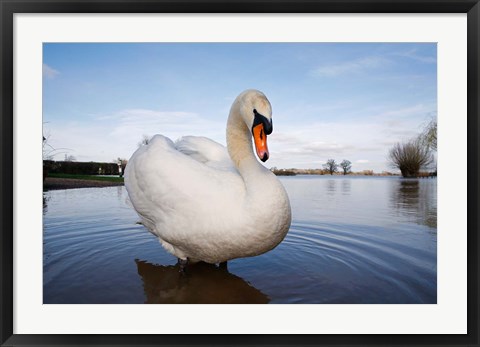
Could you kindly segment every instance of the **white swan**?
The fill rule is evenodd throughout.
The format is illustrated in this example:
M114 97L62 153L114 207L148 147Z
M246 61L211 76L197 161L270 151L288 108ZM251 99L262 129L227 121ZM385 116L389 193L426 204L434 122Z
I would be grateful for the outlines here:
M125 184L130 200L145 226L158 237L166 250L178 257L182 264L188 261L204 261L210 263L220 263L231 259L259 255L272 249L280 243L288 232L291 221L290 203L285 189L273 173L258 162L253 152L252 139L253 134L257 154L262 161L268 160L267 136L272 132L271 106L264 94L255 90L246 90L237 97L231 108L227 124L227 148L207 138L189 136L181 138L175 143L161 135L154 136L148 144L139 148L128 162L125 172Z

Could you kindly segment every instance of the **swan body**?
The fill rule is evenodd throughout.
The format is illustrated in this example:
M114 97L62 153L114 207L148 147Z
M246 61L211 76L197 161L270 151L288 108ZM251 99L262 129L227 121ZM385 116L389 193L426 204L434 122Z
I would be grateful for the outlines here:
M272 249L280 243L287 233L291 222L291 211L288 196L283 186L273 173L258 162L253 152L252 137L253 132L258 157L263 161L268 159L267 136L272 130L270 103L261 91L247 90L239 95L232 105L227 124L227 148L205 137L186 136L174 142L162 135L155 135L148 144L140 147L129 160L125 172L125 184L131 202L141 219L142 224L157 236L165 249L180 259L192 261L204 261L210 263L220 263L231 259L259 255Z

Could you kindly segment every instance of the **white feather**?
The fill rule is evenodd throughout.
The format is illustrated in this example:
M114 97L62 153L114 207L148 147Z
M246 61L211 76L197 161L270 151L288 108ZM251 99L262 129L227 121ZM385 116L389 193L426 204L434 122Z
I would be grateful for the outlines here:
M215 169L238 172L228 154L226 147L206 137L188 136L184 136L175 142L175 146L177 150L206 165Z
M228 153L225 147L205 137L185 136L175 143L161 135L154 136L148 145L140 147L131 157L125 171L125 184L131 201L145 226L158 237L165 249L179 258L216 263L235 258L258 255L275 247L285 236L291 223L291 212L287 194L278 179L255 159L251 146L251 134L246 126L237 126L249 119L247 115L241 115L246 103L251 103L246 109L269 107L268 100L258 91L246 91L239 96L232 107L227 128ZM272 110L266 109L266 114Z

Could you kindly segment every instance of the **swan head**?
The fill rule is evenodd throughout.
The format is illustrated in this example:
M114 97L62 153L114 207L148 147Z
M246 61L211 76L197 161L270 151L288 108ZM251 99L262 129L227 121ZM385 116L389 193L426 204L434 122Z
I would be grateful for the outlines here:
M251 131L255 146L257 155L260 160L264 162L269 159L269 153L267 145L267 135L271 134L273 130L272 115L272 111L271 104L263 93L257 90L246 90L237 98L241 103L241 111L240 113L246 125Z

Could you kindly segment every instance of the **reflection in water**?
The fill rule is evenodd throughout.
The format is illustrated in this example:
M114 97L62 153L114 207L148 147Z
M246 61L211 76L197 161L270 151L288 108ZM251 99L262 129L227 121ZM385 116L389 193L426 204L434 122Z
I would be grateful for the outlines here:
M345 179L343 180L342 181L342 187L341 185L342 190L342 194L345 195L350 195L351 189L351 181L349 179Z
M242 303L255 304L267 304L270 300L270 298L257 289L253 287L241 278L228 272L228 270L220 268L211 264L202 263L192 264L188 266L185 273L181 273L178 265L174 265L165 266L152 264L136 259L137 270L142 279L146 298L146 303L155 304L172 304L176 303L193 304L206 304L210 303L223 304L238 304Z
M327 194L330 195L335 195L336 191L336 180L330 179L327 183Z
M44 192L43 197L43 215L47 215L46 214L48 211L48 205L47 203L50 198L51 197L47 196Z
M402 215L411 219L417 223L423 225L433 228L437 228L437 218L436 179L425 179L420 183L419 179L401 179L396 186L392 186L390 201L392 208Z

